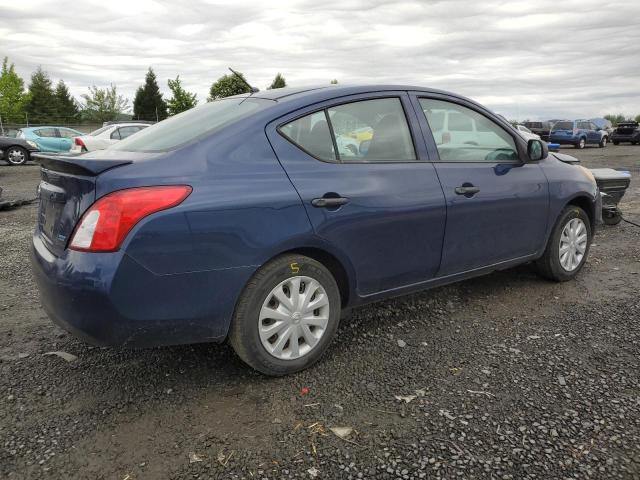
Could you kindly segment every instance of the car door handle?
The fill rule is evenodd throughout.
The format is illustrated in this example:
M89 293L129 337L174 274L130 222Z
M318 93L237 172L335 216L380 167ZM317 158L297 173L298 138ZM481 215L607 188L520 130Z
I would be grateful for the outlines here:
M459 195L463 195L467 197L471 197L480 191L480 188L472 185L466 184L462 186L460 186L455 188L455 193Z
M346 204L349 202L349 198L339 197L324 197L320 198L316 198L311 201L312 206L319 208L336 208Z

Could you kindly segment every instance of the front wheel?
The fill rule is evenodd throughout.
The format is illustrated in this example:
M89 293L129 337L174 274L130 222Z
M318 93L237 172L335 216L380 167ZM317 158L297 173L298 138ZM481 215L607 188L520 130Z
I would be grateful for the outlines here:
M568 205L560 214L549 239L546 249L541 258L536 261L535 265L539 273L546 278L557 281L567 281L575 277L583 267L589 252L592 235L590 220L585 211L576 206Z
M28 160L29 156L27 150L22 147L18 146L11 146L7 151L6 156L6 160L9 165L16 166L25 164Z
M339 289L331 273L320 263L306 256L294 254L287 254L276 258L259 269L245 287L236 306L229 334L229 340L238 356L251 367L266 375L279 376L300 371L314 364L324 353L337 329L340 317L341 302Z
M586 139L584 138L580 138L577 144L575 144L575 148L582 149L584 149L586 145Z
M602 148L606 147L608 139L606 136L602 138L599 144L599 147Z

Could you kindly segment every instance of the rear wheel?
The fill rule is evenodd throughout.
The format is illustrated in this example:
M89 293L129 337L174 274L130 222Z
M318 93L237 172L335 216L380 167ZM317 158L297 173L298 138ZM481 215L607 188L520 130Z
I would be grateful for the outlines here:
M571 205L565 208L560 214L552 232L543 256L534 263L539 273L546 278L557 281L567 281L575 277L584 265L589 251L592 235L590 221L585 211L579 207Z
M303 370L317 361L325 351L337 329L340 317L341 304L339 289L331 273L320 263L308 257L294 254L286 254L271 261L259 269L246 286L236 306L229 335L230 342L239 357L247 364L266 375L279 376Z
M619 142L614 140L611 142L615 145L619 145Z
M584 138L580 138L578 142L578 143L575 144L575 148L582 149L584 149L586 145L586 139Z
M14 166L21 165L25 164L28 160L29 156L27 150L22 147L18 146L11 146L7 151L5 158L7 163Z
M601 140L599 144L599 147L602 148L606 147L608 139L608 137L604 136Z

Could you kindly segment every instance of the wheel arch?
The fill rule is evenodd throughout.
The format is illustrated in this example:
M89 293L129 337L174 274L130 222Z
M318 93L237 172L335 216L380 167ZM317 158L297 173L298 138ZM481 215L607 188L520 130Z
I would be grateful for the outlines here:
M335 255L327 250L316 246L306 246L294 248L280 252L277 256L285 254L297 254L306 256L317 261L327 268L336 281L341 297L341 302L343 309L353 302L353 279L344 263Z
M579 207L584 210L589 218L590 224L592 231L593 231L595 224L596 219L596 215L594 201L588 195L584 194L579 194L572 198L566 203L565 207L571 205Z

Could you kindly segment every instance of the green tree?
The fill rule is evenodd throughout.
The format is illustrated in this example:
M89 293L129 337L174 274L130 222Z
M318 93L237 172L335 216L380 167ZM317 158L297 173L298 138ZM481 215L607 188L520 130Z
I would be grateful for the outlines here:
M102 123L102 122L115 120L129 108L127 99L117 93L117 89L115 85L111 83L110 87L103 89L98 88L95 86L89 87L90 93L81 95L85 102L83 114L90 121Z
M25 106L28 98L25 92L23 79L19 77L15 71L13 63L9 65L7 56L5 57L2 64L2 69L0 75L0 113L3 123L13 122L17 123L25 121Z
M54 93L57 106L57 112L61 123L72 123L78 121L80 117L78 105L75 99L71 95L66 85L63 80L59 80Z
M167 104L163 99L157 81L156 76L151 66L146 75L144 85L137 89L133 104L133 112L134 118L142 120L162 120L167 118Z
M336 79L334 79L330 81L330 84L338 84L338 80Z
M619 123L625 121L625 116L622 114L607 114L609 115L604 115L604 118L610 121L614 127Z
M634 119L636 122L640 123L640 114L638 115L636 115Z
M26 107L29 123L42 124L50 123L58 118L57 104L52 86L52 82L47 73L39 66L31 77L31 82L29 86L29 96Z
M229 75L224 75L214 82L210 88L210 92L207 101L214 101L214 100L231 96L244 93L250 93L250 87L235 75L231 74ZM244 75L240 73L239 75L244 79Z
M178 75L175 80L168 79L168 86L172 93L172 97L167 102L168 115L174 115L190 109L196 106L197 104L196 94L193 94L185 90L182 85Z
M271 84L268 88L268 89L272 89L283 88L287 86L285 79L280 73L277 73L277 74Z

